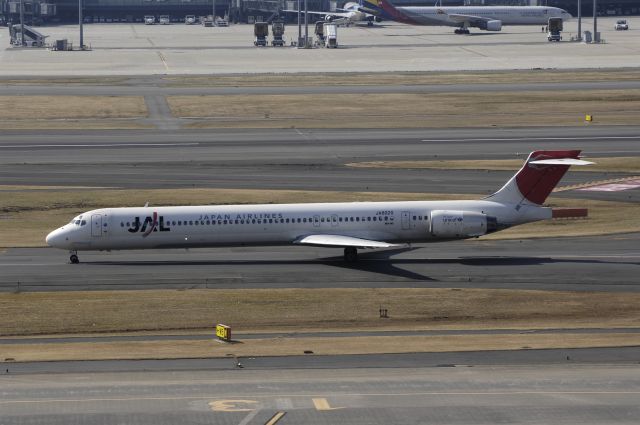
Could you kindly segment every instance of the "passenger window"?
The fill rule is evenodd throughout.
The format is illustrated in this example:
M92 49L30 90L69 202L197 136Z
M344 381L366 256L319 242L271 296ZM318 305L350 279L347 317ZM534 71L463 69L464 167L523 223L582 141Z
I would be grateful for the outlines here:
M189 225L193 225L193 221L190 220L189 223Z
M126 225L128 227L130 227L130 222L127 222Z
M206 222L206 225L210 225L210 221L208 219Z
M122 222L120 223L121 227L124 227L124 223Z

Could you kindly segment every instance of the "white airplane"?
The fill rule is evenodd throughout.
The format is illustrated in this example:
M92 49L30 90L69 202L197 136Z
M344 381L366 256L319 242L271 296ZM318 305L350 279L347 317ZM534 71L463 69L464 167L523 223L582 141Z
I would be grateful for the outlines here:
M360 10L376 14L380 19L391 20L412 25L437 26L447 26L456 27L455 34L469 34L469 27L475 27L488 31L501 31L503 25L538 25L543 26L548 24L549 18L562 18L564 22L573 16L563 9L545 6L401 6L395 6L388 0L363 0L363 5Z
M579 150L561 151L536 151L531 153L522 167L500 190L481 200L283 204L210 206L104 208L86 212L76 217L69 223L51 232L46 238L46 243L53 247L70 250L70 263L79 263L78 251L240 246L266 246L294 244L344 248L344 259L349 262L357 261L357 249L398 247L407 244L473 238L521 224L552 218L552 210L541 205L571 165L586 165L592 163L579 159Z
M346 2L343 8L338 8L336 12L320 11L307 11L308 14L317 15L321 15L326 22L333 22L340 25L350 25L354 23L367 21L369 25L372 25L372 20L376 19L376 17L361 10L361 4L354 2ZM297 10L283 10L283 12L293 13L297 13ZM304 13L303 9L300 13Z

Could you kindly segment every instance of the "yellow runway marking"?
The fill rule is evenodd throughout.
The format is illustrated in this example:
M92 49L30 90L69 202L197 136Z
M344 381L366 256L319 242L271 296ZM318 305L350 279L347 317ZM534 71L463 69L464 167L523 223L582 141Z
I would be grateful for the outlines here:
M287 413L285 412L279 411L281 412L277 412L270 420L265 423L265 425L274 425Z
M344 407L331 407L329 403L326 398L313 398L312 401L316 410L320 411L335 410L341 409Z

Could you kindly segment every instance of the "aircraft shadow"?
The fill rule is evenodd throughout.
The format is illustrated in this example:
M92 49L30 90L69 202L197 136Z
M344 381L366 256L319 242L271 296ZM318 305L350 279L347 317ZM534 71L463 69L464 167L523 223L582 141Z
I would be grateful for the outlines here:
M640 262L611 261L596 259L561 259L550 257L500 256L476 256L430 259L426 258L406 259L391 258L392 256L419 248L408 247L393 250L366 252L359 253L359 261L355 263L346 263L342 256L327 257L315 259L293 260L233 260L151 261L125 261L83 262L82 264L109 266L147 267L151 266L158 267L167 266L171 267L182 266L227 266L231 265L242 266L289 266L322 265L340 268L346 270L352 270L396 277L417 281L438 281L438 279L407 269L402 266L454 264L468 266L496 267L501 266L532 266L550 264L616 264L640 266Z

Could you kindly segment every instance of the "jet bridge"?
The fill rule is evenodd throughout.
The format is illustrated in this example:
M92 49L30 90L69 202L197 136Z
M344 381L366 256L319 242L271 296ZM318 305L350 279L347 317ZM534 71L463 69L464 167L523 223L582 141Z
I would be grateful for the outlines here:
M48 36L42 34L38 31L31 27L27 25L14 24L9 26L10 38L10 44L17 46L21 46L23 41L22 40L22 34L21 32L23 26L24 28L24 47L45 47L45 40Z

